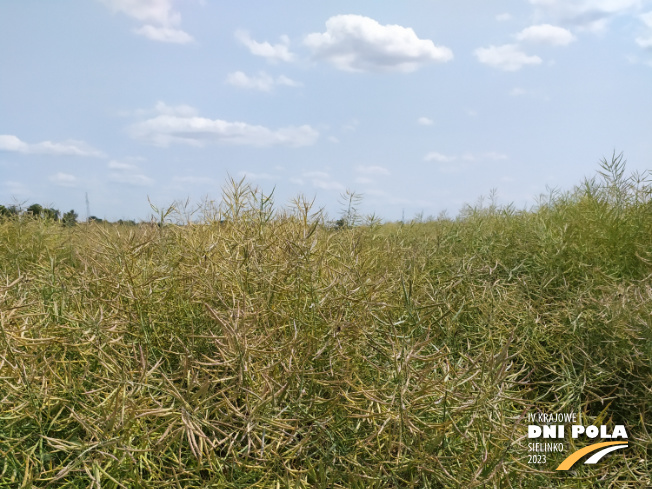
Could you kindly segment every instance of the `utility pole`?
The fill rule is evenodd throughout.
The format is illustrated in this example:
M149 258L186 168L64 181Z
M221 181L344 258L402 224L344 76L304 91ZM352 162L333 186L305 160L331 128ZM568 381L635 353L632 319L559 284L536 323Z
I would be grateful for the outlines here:
M88 195L87 191L85 194L86 212L86 221L87 223L90 216L90 208L88 196Z

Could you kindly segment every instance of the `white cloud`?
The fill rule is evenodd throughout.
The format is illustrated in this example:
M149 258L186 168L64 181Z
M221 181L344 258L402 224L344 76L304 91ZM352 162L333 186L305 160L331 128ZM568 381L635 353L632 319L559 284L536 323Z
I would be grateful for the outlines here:
M500 22L508 21L512 19L512 15L508 13L502 13L495 16L495 19Z
M421 125L430 125L434 124L434 121L431 119L427 117L420 117L419 119L418 117L417 123Z
M454 58L450 48L437 46L430 40L418 38L413 29L397 25L381 25L374 19L358 15L338 15L328 19L326 23L326 32L308 34L303 41L312 51L315 58L327 60L340 70L355 72L382 72L391 71L410 72L429 62L447 62Z
M179 23L181 19L180 14L172 9L172 0L100 0L106 5L115 12L121 12L131 17L143 22L152 22L166 26L169 25L175 25Z
M272 62L281 61L290 62L294 60L294 54L290 52L289 47L290 42L288 36L281 36L281 43L273 45L267 42L258 42L252 39L247 31L239 30L235 34L236 38L249 49L250 52L254 55L263 57Z
M134 32L151 40L163 42L182 44L186 44L191 42L195 39L187 33L185 31L168 27L157 27L150 25L146 25L134 30Z
M486 152L481 155L480 158L481 159L500 160L504 160L508 159L508 155L501 153L490 151L491 152Z
M108 164L108 168L111 169L115 170L134 171L138 170L138 166L128 163L120 162L115 160L111 160Z
M373 165L368 166L357 166L354 170L358 173L372 175L390 175L390 171L386 168L381 166Z
M111 173L109 176L109 180L112 182L125 184L133 186L151 186L155 181L143 174L127 173Z
M640 20L647 26L647 27L652 28L652 11L639 15Z
M446 162L451 162L455 160L457 158L454 156L448 156L441 153L435 152L429 152L424 158L425 161Z
M20 140L19 138L13 135L0 135L0 150L27 153L29 149L29 145Z
M549 24L542 24L540 25L533 25L521 31L516 37L517 40L522 41L542 44L546 44L554 46L564 46L569 44L575 40L575 36L567 29Z
M652 32L650 32L648 36L644 37L640 36L636 38L636 42L641 48L648 49L652 49ZM646 26L648 29L652 29L652 11L640 15L639 18Z
M355 132L360 124L360 121L356 119L352 119L344 124L342 127L342 131L347 132Z
M536 65L542 63L542 59L537 56L530 56L526 54L515 44L507 44L499 46L491 46L487 48L479 48L474 51L475 55L480 62L489 66L507 71L518 71L525 65Z
M345 190L345 186L338 182L332 179L329 173L321 171L302 172L302 178L293 178L289 180L293 183L303 185L307 179L311 183L313 187L326 190L338 190L340 191Z
M68 187L72 187L76 186L77 178L73 175L59 172L49 177L49 181L56 185L61 186Z
M151 40L163 42L185 44L193 41L192 36L181 30L173 27L181 23L181 15L173 9L172 0L99 0L114 12L120 12L128 16L146 24L133 31Z
M48 141L32 144L27 143L12 135L0 135L0 151L5 151L16 152L26 154L33 154L67 156L98 157L105 157L105 154L82 141L74 140L68 140L60 143Z
M186 106L181 106L183 110L172 108L161 103L164 107L164 111L156 116L134 124L129 129L130 135L138 140L159 146L166 147L173 143L178 143L201 147L208 143L221 143L241 145L262 146L284 145L294 147L313 145L319 137L319 133L309 125L291 126L275 129L271 129L264 126L250 124L242 122L233 122L217 119L210 119L197 116L195 110Z
M652 49L652 37L646 38L641 37L637 37L635 41L641 47L645 49Z
M596 32L604 30L612 19L617 16L638 11L643 4L642 0L529 0L537 9L537 16L542 17L550 17L565 24L572 25L585 30Z
M345 186L338 182L333 180L325 180L313 178L311 181L312 185L316 188L327 190L336 190L341 191L345 190Z
M429 152L424 158L425 161L434 161L440 163L450 163L456 161L464 161L469 162L485 160L491 160L493 161L504 160L509 157L505 154L493 151L489 151L487 152L479 153L463 152L460 156L452 155L447 155L437 152Z
M119 183L135 186L151 186L155 181L143 174L141 169L135 165L128 163L120 162L115 160L111 160L106 167L114 171L110 173L109 178L110 182Z
M265 72L261 72L256 76L249 76L240 70L227 75L226 83L237 87L257 90L269 92L276 86L283 86L296 87L301 84L287 77L282 75L276 78L274 78Z
M290 78L283 75L280 75L276 80L277 85L280 85L292 87L297 87L302 86L302 84L291 79Z
M367 177L358 177L354 179L355 183L366 184L371 184L376 182L372 179Z
M158 114L174 116L185 117L192 117L198 115L198 110L193 107L188 105L182 104L176 106L172 106L168 105L161 101L157 101L154 112ZM146 111L137 111L142 115Z

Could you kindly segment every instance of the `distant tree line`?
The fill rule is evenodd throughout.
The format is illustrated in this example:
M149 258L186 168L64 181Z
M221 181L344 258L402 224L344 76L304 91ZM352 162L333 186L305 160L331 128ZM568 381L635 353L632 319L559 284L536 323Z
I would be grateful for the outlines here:
M67 226L73 226L77 224L78 220L78 214L73 210L63 213L62 213L57 209L50 207L46 207L36 203L24 209L16 205L5 206L0 204L0 219L16 217L29 217L47 220L58 221Z
M59 210L52 207L46 207L36 203L25 208L15 204L7 206L0 204L0 221L4 219L19 218L30 218L56 221L67 227L75 226L78 222L79 217L74 209L64 213ZM111 222L95 216L89 216L86 222L105 223ZM123 220L121 219L115 222L117 224L131 226L135 226L138 224L133 220Z

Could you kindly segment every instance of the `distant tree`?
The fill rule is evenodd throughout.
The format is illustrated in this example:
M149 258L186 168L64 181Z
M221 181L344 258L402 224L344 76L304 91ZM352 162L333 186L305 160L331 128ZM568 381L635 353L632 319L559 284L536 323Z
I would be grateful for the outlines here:
M43 207L36 203L27 207L26 212L34 217L40 217L43 211Z
M104 222L102 219L95 216L89 216L88 218L88 222L93 222L100 223Z
M44 218L44 219L57 220L59 219L60 215L61 215L59 210L58 209L50 208L44 208L40 216Z
M136 222L133 220L123 220L121 219L116 222L120 225L131 226L136 226Z
M58 220L60 216L60 212L58 209L50 208L46 208L37 203L27 206L26 212L32 216L32 217L46 219L54 220Z
M17 217L20 213L20 209L18 206L14 205L7 207L0 205L0 219L5 218Z
M70 211L63 214L62 221L64 225L64 226L68 227L75 226L77 223L78 214L73 210L71 209Z

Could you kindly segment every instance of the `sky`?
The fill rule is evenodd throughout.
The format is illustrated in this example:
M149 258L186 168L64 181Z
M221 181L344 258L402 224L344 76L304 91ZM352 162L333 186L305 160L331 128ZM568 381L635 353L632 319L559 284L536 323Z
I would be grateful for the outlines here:
M302 194L334 219L341 215L341 195L348 190L361 195L360 212L389 220L457 214L462 207L494 192L498 203L529 209L550 189L567 190L597 172L600 159L622 152L631 171L652 169L652 0L410 0L399 2L274 0L238 2L219 0L3 0L0 4L0 205L40 203L87 217L86 195L91 214L105 219L149 219L154 210L189 198L192 206L207 198L218 201L228 178L242 179L273 195L277 207L287 207Z

